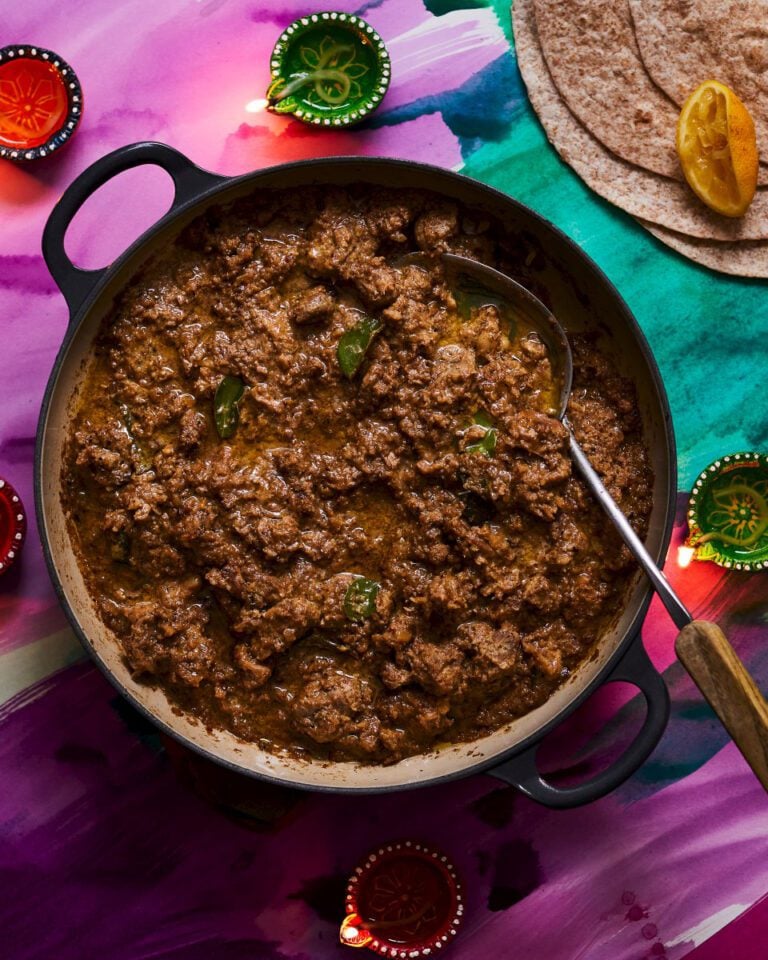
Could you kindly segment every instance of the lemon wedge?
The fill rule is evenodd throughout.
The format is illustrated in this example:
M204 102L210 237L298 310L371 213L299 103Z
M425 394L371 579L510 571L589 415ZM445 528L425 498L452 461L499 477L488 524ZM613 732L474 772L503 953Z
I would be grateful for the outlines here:
M758 170L758 155L754 123L748 109L730 88L715 80L707 80L694 90L683 105L678 122L676 146L682 169L688 183L699 198L714 211L729 217L742 217L752 201L756 190Z

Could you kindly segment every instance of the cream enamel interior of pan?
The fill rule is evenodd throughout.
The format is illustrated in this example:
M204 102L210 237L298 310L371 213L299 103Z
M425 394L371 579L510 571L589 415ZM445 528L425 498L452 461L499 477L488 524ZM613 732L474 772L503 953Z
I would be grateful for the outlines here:
M200 206L169 224L130 257L104 290L71 341L52 392L41 457L43 521L57 575L86 642L101 665L136 703L169 731L197 749L247 772L307 787L375 789L412 785L470 770L506 752L533 735L568 708L574 698L592 682L625 637L648 596L647 586L637 577L619 620L600 641L596 651L545 704L479 741L448 746L433 753L415 756L390 766L361 766L356 764L301 760L269 754L223 730L210 731L172 707L162 691L134 681L121 656L119 643L102 622L87 591L75 559L59 495L63 452L72 402L86 373L92 344L103 317L109 313L116 293L128 282L147 255L167 242L204 207ZM603 280L586 268L578 288L572 288L553 270L550 289L555 312L572 328L592 324L597 315L612 332L602 338L622 372L635 382L655 474L654 506L647 546L655 556L661 551L668 517L670 470L667 428L652 375L617 304ZM384 160L347 167L301 167L258 175L260 186L284 186L288 183L369 181L388 185L425 186L425 173L397 166L393 171ZM476 208L490 202L473 183L447 175L443 184L430 177L429 189L451 194ZM519 217L526 231L539 236L543 245L557 260L562 242L541 225L512 209L505 221L509 224ZM255 189L253 182L235 184L213 202L222 202Z

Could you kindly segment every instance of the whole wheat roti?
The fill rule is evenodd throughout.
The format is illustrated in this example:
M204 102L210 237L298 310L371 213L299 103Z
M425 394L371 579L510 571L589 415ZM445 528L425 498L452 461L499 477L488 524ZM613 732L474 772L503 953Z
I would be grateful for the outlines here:
M761 240L736 242L703 240L690 237L645 221L639 221L650 233L663 243L691 260L716 271L739 276L758 278L768 278L768 241Z
M552 79L571 111L596 138L619 157L663 176L682 179L675 147L675 133L679 110L676 105L650 78L643 63L635 38L628 0L534 0L538 37Z
M573 115L562 100L549 73L537 36L533 0L515 0L513 11L515 43L518 63L532 104L551 142L560 155L595 192L632 215L678 232L705 239L732 240L768 238L768 191L759 189L746 215L738 221L723 217L707 209L686 185L640 168L615 156L594 137Z
M731 87L747 106L755 122L759 150L763 162L768 161L768 0L629 0L638 47L647 71L656 83L672 100L681 105L690 93L703 81L714 78Z

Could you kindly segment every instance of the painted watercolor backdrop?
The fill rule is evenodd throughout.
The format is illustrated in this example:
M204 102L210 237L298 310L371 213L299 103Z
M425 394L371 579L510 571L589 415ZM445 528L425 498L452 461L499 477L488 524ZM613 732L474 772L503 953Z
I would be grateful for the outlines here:
M468 890L468 919L452 951L457 960L498 954L523 960L762 959L768 917L768 800L672 656L673 629L655 603L643 637L674 698L670 727L656 752L637 774L610 798L575 812L548 812L485 777L400 795L367 799L304 796L268 828L257 831L224 815L192 789L180 763L84 659L54 599L32 523L23 563L0 582L0 953L14 960L86 958L196 960L302 960L340 955L336 939L344 876L368 847L406 831L440 845L458 862ZM765 284L720 277L684 262L589 192L551 150L526 100L512 49L509 10L505 0L370 0L335 4L367 17L387 41L393 60L393 83L381 110L364 128L342 132L317 131L252 108L267 86L268 51L289 20L323 7L312 0L77 0L31 0L0 6L0 43L31 42L57 50L76 68L85 89L86 111L79 134L65 152L34 167L0 166L0 474L13 482L31 508L33 435L44 384L67 322L66 309L39 255L41 229L56 199L80 170L111 149L142 138L167 141L207 168L230 175L296 158L340 154L386 155L417 159L460 170L508 192L552 219L593 256L625 295L651 342L669 391L678 440L681 490L714 456L744 448L768 449L768 404L762 372L768 313ZM89 201L67 236L67 250L82 267L103 266L167 207L172 191L164 173L144 169L124 174ZM758 680L768 686L768 603L765 580L696 565L683 572L672 563L670 574L695 613L721 619ZM587 736L603 713L598 704L548 749L552 767L588 771L610 752L639 713L638 700L625 696L620 713L594 737ZM671 560L684 530L677 524Z

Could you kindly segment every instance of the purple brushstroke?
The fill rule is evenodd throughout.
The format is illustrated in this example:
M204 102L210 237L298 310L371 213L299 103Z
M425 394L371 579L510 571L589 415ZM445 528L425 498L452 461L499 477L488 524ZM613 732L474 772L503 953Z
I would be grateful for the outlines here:
M320 881L345 876L370 846L406 831L447 850L464 877L469 910L462 939L478 957L493 950L501 929L490 919L504 917L504 929L515 931L515 955L523 960L574 960L635 960L653 924L670 960L684 955L683 945L670 945L687 927L719 910L723 888L740 903L758 896L767 849L764 793L747 770L734 775L730 746L697 773L618 815L616 798L574 811L548 811L481 776L418 792L368 797L305 796L286 823L258 835L231 823L180 785L142 720L137 727L105 681L91 666L66 670L1 721L0 765L15 787L0 794L0 881L15 897L0 899L0 919L9 956L17 960L105 955L114 960L202 955L239 957L248 946L255 956L336 957L336 918ZM552 917L568 918L568 941ZM586 862L591 880L583 882Z
M467 921L453 957L504 953L507 942L521 960L625 960L653 956L677 960L694 945L680 934L733 903L749 904L765 890L765 801L743 763L703 711L681 670L669 663L673 631L655 604L645 642L670 683L676 702L671 728L649 764L616 795L585 811L550 813L483 776L418 793L366 798L305 797L291 819L264 836L233 824L180 786L155 738L135 722L104 679L88 666L73 667L19 694L0 711L0 885L3 956L68 960L81 957L300 960L339 956L336 934L341 879L366 849L406 828L449 851L467 881ZM158 136L183 150L203 166L235 174L300 156L360 152L412 157L454 167L462 157L450 121L465 139L464 121L451 120L445 91L475 91L473 77L495 59L509 57L497 34L457 57L419 58L439 41L462 40L454 17L400 40L429 18L423 4L400 0L365 4L365 15L393 47L395 79L383 109L392 113L380 130L360 130L329 140L286 119L248 115L243 106L267 88L269 49L290 19L324 5L271 0L265 10L250 2L173 0L141 6L141 30L136 30L136 5L62 4L33 0L2 13L5 35L34 40L58 50L77 67L86 92L86 120L70 148L33 168L0 167L0 210L3 220L0 296L7 358L0 379L0 467L32 510L31 449L40 398L68 318L39 257L39 239L46 218L65 186L97 157L130 141ZM65 620L53 597L32 521L22 563L0 581L0 651L16 650L62 628ZM101 266L143 227L147 199L163 200L162 189L137 189L116 199L104 190L73 230L68 248L84 265ZM760 591L732 580L714 585L701 575L687 579L693 608L719 616L729 596L749 620L759 617ZM740 622L733 624L739 648L762 681L768 678L759 635ZM585 770L608 754L619 738L617 721L577 757ZM695 767L695 773L661 791L657 787ZM674 770L676 756L694 758L687 771ZM492 87L507 83L503 71L490 79ZM337 9L354 10L360 4L345 0ZM417 71L408 79L409 56Z
M58 293L58 289L46 266L42 256L18 255L0 256L0 289L13 290L23 293L29 293L47 296Z

